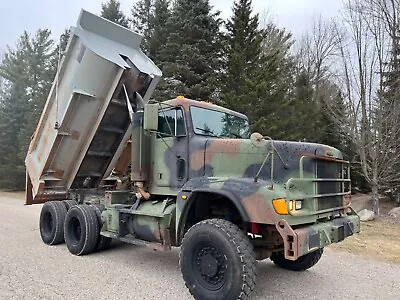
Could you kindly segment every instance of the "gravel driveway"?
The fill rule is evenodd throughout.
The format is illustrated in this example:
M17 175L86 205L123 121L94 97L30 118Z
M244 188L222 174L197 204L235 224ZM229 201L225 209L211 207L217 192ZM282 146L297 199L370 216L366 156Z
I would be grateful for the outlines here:
M178 264L178 248L168 252L157 252L131 245L115 244L110 250L81 257L71 255L65 245L47 246L41 242L38 227L38 223L41 205L31 206L23 206L23 201L7 197L0 197L0 299L191 299L182 280ZM400 266L364 259L360 257L328 249L319 263L308 271L301 273L285 271L276 267L268 260L258 263L258 282L252 299L400 299Z

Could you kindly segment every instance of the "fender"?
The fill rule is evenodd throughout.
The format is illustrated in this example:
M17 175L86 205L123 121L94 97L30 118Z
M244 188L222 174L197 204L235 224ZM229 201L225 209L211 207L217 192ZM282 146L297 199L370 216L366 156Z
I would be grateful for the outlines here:
M278 215L275 211L272 205L272 200L284 196L285 192L284 188L278 185L272 190L267 188L271 183L267 181L260 181L256 183L250 178L218 178L200 177L188 181L177 195L177 212L176 216L177 232L177 241L181 241L187 216L190 206L193 202L193 196L200 192L214 193L225 197L229 199L237 209L244 221L261 224L275 225L279 220L287 218L286 216Z
M183 233L184 227L190 207L194 202L195 196L199 193L210 193L223 196L232 202L239 213L243 221L250 222L251 220L242 203L241 198L241 193L237 186L226 184L226 181L213 181L208 178L203 177L201 178L192 179L187 182L177 196L177 212L176 216L177 232L177 242L180 243L183 237Z
M235 207L238 211L243 221L250 221L248 215L241 204L240 199L235 194L230 191L212 188L200 188L192 190L191 192L185 191L180 192L177 197L177 208L178 206L177 215L177 238L179 245L183 237L183 232L184 226L186 222L188 213L190 208L194 202L197 194L202 193L210 193L223 196L228 199ZM181 200L183 195L189 197L185 200Z

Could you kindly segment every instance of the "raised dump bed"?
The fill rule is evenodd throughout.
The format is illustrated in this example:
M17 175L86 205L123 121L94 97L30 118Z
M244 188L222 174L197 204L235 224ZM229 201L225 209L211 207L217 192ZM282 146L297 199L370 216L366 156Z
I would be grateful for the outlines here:
M97 188L105 177L109 176L131 136L131 122L128 103L134 111L148 101L161 76L161 72L157 67L140 49L142 36L107 20L82 10L76 26L72 28L70 39L38 125L31 142L25 162L27 171L27 192L26 203L30 204L65 198L67 190L71 188Z

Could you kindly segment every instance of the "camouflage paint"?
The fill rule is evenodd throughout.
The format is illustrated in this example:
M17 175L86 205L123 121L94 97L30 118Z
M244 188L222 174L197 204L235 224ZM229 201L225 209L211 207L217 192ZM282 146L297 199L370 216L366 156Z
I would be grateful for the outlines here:
M191 196L197 192L214 192L225 196L232 200L245 221L263 224L270 224L274 225L281 220L285 220L292 226L316 222L320 219L335 216L339 213L344 214L348 204L343 196L343 205L338 209L318 214L316 202L313 196L317 194L315 182L311 181L315 178L315 160L327 160L343 164L341 152L335 148L320 144L276 141L272 142L276 151L273 162L271 156L261 168L266 156L271 149L271 141L258 145L248 139L221 139L195 135L193 131L190 112L191 105L229 113L245 118L245 116L217 106L207 102L201 102L180 98L166 102L185 111L185 120L188 136L177 138L172 137L161 140L154 137L155 149L152 156L154 170L163 170L163 182L158 184L157 179L153 181L149 191L154 195L177 195L177 211L176 218L178 235L184 225L184 212L190 204ZM278 215L272 205L272 200L286 197L293 199L303 199L303 207L307 208L309 212L294 212L290 215ZM176 181L176 153L187 160L187 178L185 184ZM254 183L254 178L260 169L259 180ZM272 165L274 170L271 179L271 169ZM186 196L187 200L182 200L182 195ZM305 194L311 197L304 198Z
M324 178L330 180L335 180L342 185L342 195L330 197L340 197L340 205L322 210L318 208L320 202L317 198L328 199L318 187L318 180L325 180L316 176L317 171L316 162L324 162L318 171L327 174L333 174L330 165L344 165L341 152L334 148L320 144L266 140L260 143L250 139L224 139L194 134L190 111L192 105L228 113L244 118L241 114L217 106L207 102L201 102L180 98L166 102L167 106L183 110L187 136L158 138L154 133L150 138L151 151L147 182L148 191L157 199L167 196L176 197L176 215L175 205L169 205L168 213L162 203L149 201L141 204L136 211L131 225L138 237L148 241L162 242L162 229L175 230L176 237L172 243L179 245L185 223L187 212L197 192L205 192L215 193L230 199L242 216L243 221L276 226L285 243L285 254L287 258L294 259L318 248L339 240L359 231L359 217L349 208L348 197L350 193L344 190L344 172L340 173L340 178ZM291 211L289 215L279 215L274 211L272 200L280 198L302 199L303 209L299 211ZM177 159L185 160L185 175L178 179ZM304 224L314 224L310 226L300 227ZM283 230L278 224L284 224Z

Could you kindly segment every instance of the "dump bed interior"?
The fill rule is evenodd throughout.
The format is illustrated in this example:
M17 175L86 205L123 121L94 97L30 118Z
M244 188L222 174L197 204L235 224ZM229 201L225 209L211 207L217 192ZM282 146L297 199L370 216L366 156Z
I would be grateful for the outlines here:
M128 105L137 110L148 101L161 76L161 72L153 62L140 50L141 36L112 22L82 10L76 26L71 29L71 36L36 130L33 136L25 162L27 171L27 204L40 203L50 200L65 199L67 190L71 188L98 188L111 173L131 137L131 123Z

